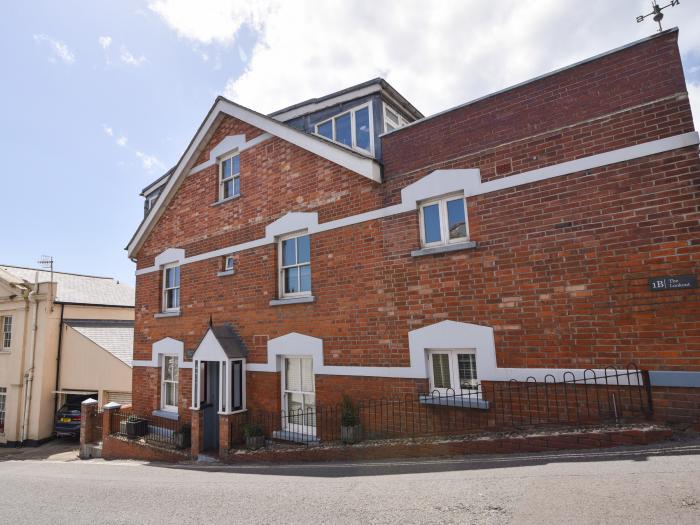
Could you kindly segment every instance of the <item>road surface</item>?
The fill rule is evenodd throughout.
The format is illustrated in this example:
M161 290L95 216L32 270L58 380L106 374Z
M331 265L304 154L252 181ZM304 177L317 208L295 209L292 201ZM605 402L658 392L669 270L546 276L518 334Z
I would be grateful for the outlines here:
M23 524L58 523L330 523L334 524L353 523L617 523L700 524L700 439L692 439L664 445L607 450L496 456L475 456L450 459L363 462L290 466L260 466L228 467L215 464L167 465L131 461L77 460L73 448L37 449L33 452L0 455L0 505L3 523Z

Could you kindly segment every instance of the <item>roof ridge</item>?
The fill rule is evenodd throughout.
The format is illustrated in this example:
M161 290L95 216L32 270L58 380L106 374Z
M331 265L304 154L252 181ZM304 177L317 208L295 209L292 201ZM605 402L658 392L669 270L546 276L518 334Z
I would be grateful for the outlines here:
M123 284L114 277L83 274L68 272L53 270L53 274L69 275L79 277L85 277L89 278L110 280L114 281L118 284ZM37 271L42 272L51 273L51 270L31 267L27 267L14 265L9 265L0 263L0 268L13 268L25 270Z

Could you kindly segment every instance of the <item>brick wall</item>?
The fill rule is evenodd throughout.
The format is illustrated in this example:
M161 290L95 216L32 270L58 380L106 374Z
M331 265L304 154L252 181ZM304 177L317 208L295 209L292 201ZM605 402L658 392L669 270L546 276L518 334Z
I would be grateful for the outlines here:
M211 259L183 266L181 276L182 316L155 320L159 310L161 278L157 272L137 276L135 359L151 359L151 344L167 336L184 341L186 351L196 348L211 318L215 323L232 322L250 350L249 362L265 362L267 340L294 331L323 339L326 365L408 366L408 331L446 319L493 326L499 367L581 368L636 363L644 369L700 370L700 295L697 290L651 293L646 280L655 275L697 274L700 246L698 235L700 164L697 147L689 147L467 199L471 238L478 243L477 249L415 258L409 253L420 246L416 211L313 235L311 245L313 303L272 307L268 303L277 293L277 252L272 244L238 253L236 275L218 278L221 260ZM265 226L288 211L319 211L319 223L394 204L401 188L437 168L478 167L487 181L601 152L687 132L693 127L674 31L644 43L392 133L384 139L385 183L381 186L275 137L241 153L241 197L216 207L217 173L214 167L187 177L138 254L138 268L152 266L155 255L170 247L184 248L188 256L263 237ZM332 376L317 377L318 399L334 401L344 391L381 396L412 391L426 382ZM248 373L248 406L277 411L280 397L279 374ZM134 371L134 405L147 411L158 407L158 371L136 367ZM229 117L222 120L199 160L225 135L243 133L249 138L259 132ZM181 415L189 418L190 371L181 371Z

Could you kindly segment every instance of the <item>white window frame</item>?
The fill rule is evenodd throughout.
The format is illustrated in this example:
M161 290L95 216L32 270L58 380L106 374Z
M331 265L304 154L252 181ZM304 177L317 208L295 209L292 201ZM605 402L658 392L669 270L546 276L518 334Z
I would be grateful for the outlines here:
M390 106L385 102L383 102L383 125L385 133L392 131L396 129L399 129L408 124L408 122L397 110ZM388 110L397 115L398 119L398 125L394 125L394 122L386 122L392 120L387 116ZM386 127L388 123L393 128L394 129L390 130Z
M239 151L236 151L219 158L219 174L218 178L219 182L219 201L228 200L240 196L240 153ZM239 158L239 163L238 161L239 170L237 173L233 173L233 162L232 167L231 177L224 179L223 166L224 162L238 156ZM234 190L235 192L235 182L238 178L239 186L239 191L227 197L224 197L224 187L226 182L232 181Z
M290 417L287 401L287 394L297 394L302 395L302 400L307 395L313 395L314 399L314 414L316 417L318 412L317 405L317 397L315 387L315 372L313 364L313 357L308 355L283 355L281 365L281 405L283 412L288 416L283 418L283 428L290 431L315 436L318 423L317 418L315 420L315 425L312 426L301 423L294 423L290 421ZM312 391L294 391L286 389L286 359L297 359L302 360L307 359L311 360L312 365L311 367L313 379Z
M464 392L471 393L475 393L479 392L479 388L481 381L479 378L479 371L477 367L476 371L476 385L472 388L466 389L462 389L460 385L458 359L458 354L467 354L474 355L476 360L476 349L431 349L427 351L428 355L428 363L430 392L437 392L443 395L459 395ZM434 379L433 358L434 354L448 354L449 358L449 364L451 388L436 388Z
M163 282L162 289L162 312L179 312L181 303L181 267L179 263L171 263L163 266L162 278ZM179 269L179 278L177 287L167 288L167 270L178 267ZM167 301L167 291L177 289L178 289L178 305L169 307Z
M465 242L469 240L469 225L467 204L463 194L452 194L422 202L419 207L420 238L422 247L430 247L441 246ZM452 239L449 236L449 226L447 210L447 202L460 199L464 207L465 225L465 236ZM424 212L424 208L438 203L441 239L430 243L426 242Z
M308 265L311 272L311 238L309 233L305 231L303 232L298 232L278 237L278 276L279 298L307 297L312 295L312 290L307 291L290 293L285 293L285 281L284 277L285 273L285 269L296 267L298 268ZM309 262L306 263L283 266L283 241L287 241L291 239L295 239L304 236L309 236ZM313 284L313 275L311 274L312 282ZM298 259L298 248L297 250L297 261Z
M13 317L10 315L0 316L0 351L10 351L12 346L12 331ZM8 323L9 318L9 331L6 330L6 326Z
M161 401L160 405L162 410L170 412L178 412L179 394L179 357L175 354L162 354L161 359L161 379L160 383L161 387ZM175 381L165 379L166 360L171 358L174 359L177 365L176 370L177 377ZM176 405L170 405L166 404L166 383L174 383L176 386Z
M235 257L232 255L226 255L224 259L224 264L223 271L233 271L235 268Z
M315 133L319 136L325 139L330 140L339 145L367 154L374 155L375 148L374 141L374 133L373 126L374 126L372 105L370 101L361 105L349 109L332 117L320 122L315 125ZM355 113L365 108L368 108L370 148L369 151L356 145L356 124ZM335 120L349 113L351 117L351 138L352 146L349 146L336 140L336 125ZM332 124L332 139L319 134L318 128L329 122Z

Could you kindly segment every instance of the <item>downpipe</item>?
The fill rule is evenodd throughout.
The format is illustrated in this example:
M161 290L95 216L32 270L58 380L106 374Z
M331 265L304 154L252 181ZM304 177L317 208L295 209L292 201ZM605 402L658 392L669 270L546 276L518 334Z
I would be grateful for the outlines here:
M34 367L36 344L36 340L38 313L39 302L36 297L39 291L38 278L38 273L36 275L34 288L29 294L28 298L30 303L34 304L32 315L31 332L31 342L30 346L31 350L30 356L29 367L24 375L24 399L22 427L20 441L20 447L26 441L28 433L32 388L34 372Z

